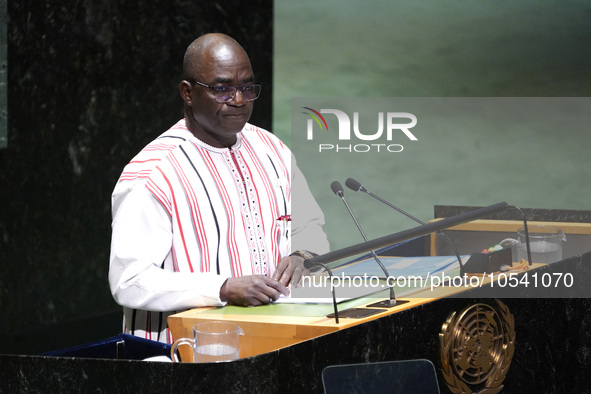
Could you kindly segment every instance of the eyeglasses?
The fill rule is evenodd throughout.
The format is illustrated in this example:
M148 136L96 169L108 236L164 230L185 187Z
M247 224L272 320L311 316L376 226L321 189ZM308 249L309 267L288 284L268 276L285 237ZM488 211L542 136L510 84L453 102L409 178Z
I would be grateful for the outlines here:
M258 98L261 92L261 84L257 83L249 85L235 87L231 86L211 86L195 80L189 80L187 81L193 84L197 84L214 91L214 95L216 102L221 103L226 103L234 99L239 90L242 96L245 101L252 101Z

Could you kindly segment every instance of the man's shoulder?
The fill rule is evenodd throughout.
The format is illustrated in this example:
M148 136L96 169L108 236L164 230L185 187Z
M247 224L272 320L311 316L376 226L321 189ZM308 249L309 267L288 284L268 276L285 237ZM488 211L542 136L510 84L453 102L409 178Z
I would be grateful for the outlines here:
M191 139L192 135L183 122L179 122L145 146L139 154L148 155L149 156L154 155L158 157L165 157L170 152L174 150L187 141Z
M141 179L142 178L148 178L153 170L162 161L189 139L191 135L185 126L184 121L180 121L163 133L144 147L126 166L121 174L120 181Z

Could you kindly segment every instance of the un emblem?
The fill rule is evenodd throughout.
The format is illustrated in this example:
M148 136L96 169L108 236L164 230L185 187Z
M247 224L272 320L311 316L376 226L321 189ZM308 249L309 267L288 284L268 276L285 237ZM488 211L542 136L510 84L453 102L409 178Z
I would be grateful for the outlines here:
M509 368L514 351L515 338L514 321L513 316L505 305L497 300L497 308L481 303L468 307L458 314L454 312L450 315L443 326L440 335L442 373L450 390L455 393L471 393L476 392L486 394L499 392L503 387L502 383Z

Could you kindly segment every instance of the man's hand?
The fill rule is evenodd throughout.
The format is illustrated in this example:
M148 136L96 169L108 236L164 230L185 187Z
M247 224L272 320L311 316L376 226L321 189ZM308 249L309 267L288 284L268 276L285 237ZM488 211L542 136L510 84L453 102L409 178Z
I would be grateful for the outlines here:
M232 305L247 306L255 306L267 304L278 299L282 293L285 296L289 295L289 290L281 283L275 279L260 275L250 275L234 278L228 278L222 286L220 290L220 299L225 302Z
M285 286L292 284L295 288L299 284L304 273L309 274L309 271L304 268L304 258L296 255L291 256L283 257L279 262L277 267L273 274L273 279L275 279Z

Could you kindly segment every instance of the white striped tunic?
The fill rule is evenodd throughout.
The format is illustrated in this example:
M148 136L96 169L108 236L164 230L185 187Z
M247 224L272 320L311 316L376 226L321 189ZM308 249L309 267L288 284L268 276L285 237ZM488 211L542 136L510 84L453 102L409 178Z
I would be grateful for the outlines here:
M116 301L124 307L124 332L171 344L173 339L167 329L166 319L169 314L195 307L224 305L219 296L220 288L227 278L253 274L272 275L280 258L289 254L292 247L322 253L328 251L328 243L322 228L325 219L309 190L306 181L295 165L290 150L271 133L249 124L238 135L236 144L229 148L214 148L195 138L182 120L147 146L125 167L112 195L113 222L109 280L112 293ZM291 214L291 189L297 190L298 206L302 206L292 232L278 218Z

